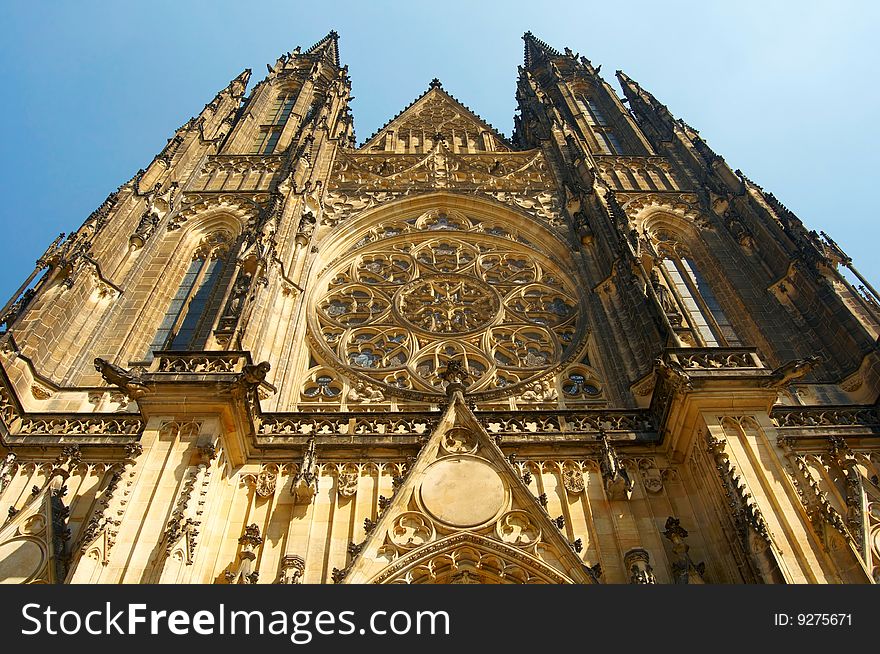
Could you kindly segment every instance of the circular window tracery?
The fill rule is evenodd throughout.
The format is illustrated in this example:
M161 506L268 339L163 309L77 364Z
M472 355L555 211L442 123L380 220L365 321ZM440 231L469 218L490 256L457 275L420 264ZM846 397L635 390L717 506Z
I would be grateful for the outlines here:
M556 263L528 241L495 224L481 230L475 219L453 212L433 211L409 222L399 221L394 229L376 227L359 240L349 254L323 272L315 287L315 310L310 317L310 338L328 362L394 395L433 401L444 391L440 375L449 360L456 359L467 366L473 378L468 392L486 399L510 395L570 361L584 333L583 302Z

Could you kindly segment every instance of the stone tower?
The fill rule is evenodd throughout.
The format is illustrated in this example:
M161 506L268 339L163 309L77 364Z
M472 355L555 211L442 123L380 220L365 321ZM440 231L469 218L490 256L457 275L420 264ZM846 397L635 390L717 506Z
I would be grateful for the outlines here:
M876 583L880 577L880 414L880 306L877 294L830 237L810 231L771 194L725 163L696 132L628 76L618 71L622 99L587 59L526 34L512 139L498 132L433 80L425 92L359 147L355 143L348 74L333 31L314 46L282 55L246 96L250 70L239 75L176 133L147 167L110 195L76 232L55 240L0 317L0 579L7 582L218 583Z

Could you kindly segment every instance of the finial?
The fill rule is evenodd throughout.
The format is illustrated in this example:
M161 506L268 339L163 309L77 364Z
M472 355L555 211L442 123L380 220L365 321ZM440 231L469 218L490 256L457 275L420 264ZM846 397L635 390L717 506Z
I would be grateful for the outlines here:
M471 379L471 375L465 364L457 359L451 359L447 361L445 370L439 376L447 383L446 392L448 397L452 397L456 391L464 392Z
M429 85L429 89L440 89L442 88L442 84L440 80L436 77L431 80L431 81Z

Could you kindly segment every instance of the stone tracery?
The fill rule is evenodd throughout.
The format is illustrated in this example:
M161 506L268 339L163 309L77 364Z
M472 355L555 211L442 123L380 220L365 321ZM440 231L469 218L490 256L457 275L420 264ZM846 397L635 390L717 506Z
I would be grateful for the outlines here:
M327 360L396 394L435 395L442 389L438 373L450 359L461 359L473 376L472 392L503 396L549 372L571 356L585 323L580 300L557 263L526 238L514 236L501 224L489 223L454 210L437 209L370 229L349 254L325 271L319 283L311 327L313 340Z

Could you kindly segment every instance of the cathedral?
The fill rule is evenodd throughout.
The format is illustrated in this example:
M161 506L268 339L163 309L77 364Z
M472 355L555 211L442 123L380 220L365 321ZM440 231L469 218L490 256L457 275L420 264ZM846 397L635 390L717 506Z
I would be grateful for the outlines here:
M810 230L772 194L726 163L699 134L632 78L616 72L622 97L586 58L525 33L512 137L505 137L433 79L422 94L359 146L355 140L348 70L340 61L338 34L332 32L310 48L285 53L247 93L251 70L244 70L174 134L149 164L108 196L75 232L54 240L0 314L0 581L5 583L320 584L868 584L880 582L880 296L831 237Z

